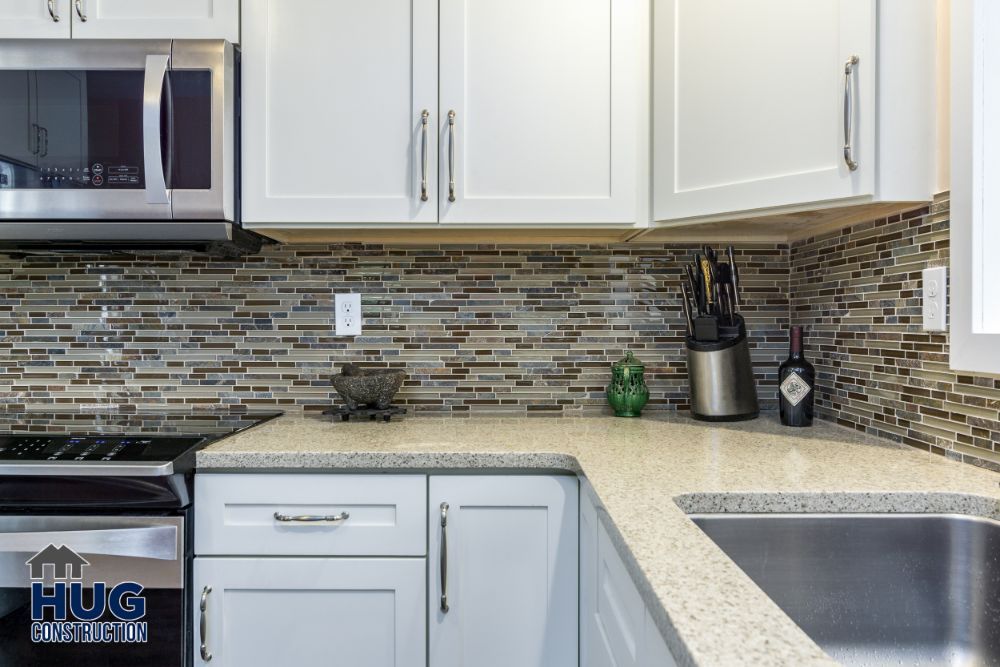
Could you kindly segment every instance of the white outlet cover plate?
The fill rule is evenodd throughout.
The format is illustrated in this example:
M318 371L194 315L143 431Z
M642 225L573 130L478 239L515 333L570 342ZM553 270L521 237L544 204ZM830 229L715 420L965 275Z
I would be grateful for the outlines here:
M335 294L335 327L337 336L358 336L362 334L362 320L361 295L356 293Z
M932 267L922 270L922 307L923 323L922 327L924 331L941 332L947 331L947 267Z

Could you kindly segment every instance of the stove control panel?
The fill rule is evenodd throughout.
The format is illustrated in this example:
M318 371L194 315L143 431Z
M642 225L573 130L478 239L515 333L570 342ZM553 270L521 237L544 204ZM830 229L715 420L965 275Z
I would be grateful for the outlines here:
M186 450L200 442L202 438L190 437L162 437L145 435L133 436L76 436L11 434L0 436L0 461L131 461L171 461Z

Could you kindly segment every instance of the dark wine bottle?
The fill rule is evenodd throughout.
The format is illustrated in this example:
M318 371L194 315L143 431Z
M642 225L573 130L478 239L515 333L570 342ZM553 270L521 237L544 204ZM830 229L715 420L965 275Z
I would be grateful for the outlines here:
M795 427L811 426L813 421L815 374L814 367L803 357L802 326L792 326L790 334L790 356L779 368L779 388L780 418L783 425Z

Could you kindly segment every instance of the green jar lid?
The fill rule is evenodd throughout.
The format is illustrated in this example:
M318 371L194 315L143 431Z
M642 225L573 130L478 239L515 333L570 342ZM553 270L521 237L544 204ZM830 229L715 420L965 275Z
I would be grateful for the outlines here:
M618 369L625 369L641 371L644 370L644 366L634 355L631 351L626 351L625 357L619 361L613 364L613 368Z

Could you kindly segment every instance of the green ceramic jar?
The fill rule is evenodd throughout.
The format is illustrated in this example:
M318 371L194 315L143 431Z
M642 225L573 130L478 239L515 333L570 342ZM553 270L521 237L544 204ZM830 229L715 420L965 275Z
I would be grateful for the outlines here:
M649 398L649 392L644 380L644 366L636 359L631 351L627 351L624 358L612 365L612 380L607 389L607 399L617 417L638 417Z

